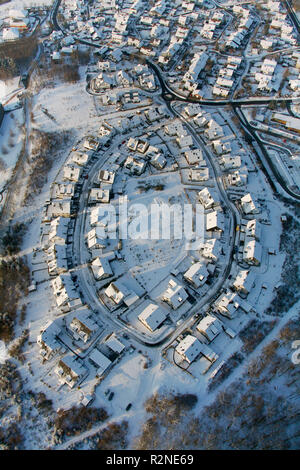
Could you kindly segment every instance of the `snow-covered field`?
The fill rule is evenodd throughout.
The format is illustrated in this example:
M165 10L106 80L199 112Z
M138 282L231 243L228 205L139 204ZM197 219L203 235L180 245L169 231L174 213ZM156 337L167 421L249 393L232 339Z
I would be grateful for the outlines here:
M10 178L23 146L24 140L24 135L22 127L24 123L24 114L22 109L19 109L5 114L0 130L0 147L1 151L0 164L0 191Z
M14 9L23 9L33 7L48 7L52 5L53 4L53 0L11 0L10 2L0 5L0 20L1 18L5 18L8 16L9 10Z
M0 363L4 363L8 358L9 360L9 355L6 348L5 343L2 341L0 341Z

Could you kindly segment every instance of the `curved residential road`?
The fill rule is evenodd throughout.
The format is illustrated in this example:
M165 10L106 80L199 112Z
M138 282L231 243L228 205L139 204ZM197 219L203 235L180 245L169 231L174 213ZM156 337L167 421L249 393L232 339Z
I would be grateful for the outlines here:
M89 270L85 275L80 269L76 272L87 303L91 306L93 310L103 315L103 320L112 326L116 327L124 331L133 339L139 343L149 347L158 347L163 345L168 341L173 341L181 331L194 321L193 315L199 312L203 307L217 297L231 270L235 240L236 215L228 199L225 191L222 185L221 178L213 165L213 170L217 178L217 183L224 201L233 214L233 219L231 223L231 228L232 234L230 238L231 244L231 248L227 255L228 261L222 275L216 282L212 289L195 305L190 309L188 318L181 324L175 327L164 336L152 341L144 337L135 329L122 320L110 314L100 302L95 290L90 286L94 283L92 275ZM81 266L86 264L86 260L84 257L84 249L80 248L84 245L84 229L86 217L87 192L91 182L97 172L106 162L110 156L112 148L107 149L106 156L102 156L91 168L88 174L89 178L85 181L82 189L75 229L74 244L74 251L77 257L77 265ZM114 147L118 146L125 137L121 135L118 140L114 143ZM194 130L189 127L193 134L196 141L203 147L203 144L199 142L198 138ZM172 110L173 115L178 113ZM132 136L136 133L132 131ZM210 162L212 161L210 156Z
M196 100L188 98L184 98L173 91L168 85L162 75L160 68L155 64L148 60L146 61L156 74L162 89L162 97L167 103L176 100L197 103L201 105L219 106L230 105L232 106L233 110L239 119L242 125L251 136L258 144L271 170L273 175L279 184L288 196L298 201L300 200L300 196L292 191L288 188L285 181L270 158L259 136L256 131L248 122L241 110L241 105L268 104L272 101L281 102L285 102L288 106L292 103L299 102L300 98L251 98L248 100L224 100L220 101L208 100ZM260 159L266 171L269 173L269 169L265 167L264 162Z
M163 73L158 65L147 59L146 62L152 69L155 73L158 79L162 89L162 96L165 101L173 101L175 100L201 104L199 105L217 106L236 105L240 106L245 105L258 105L269 104L270 102L285 103L296 103L300 102L300 97L292 98L287 98L261 97L245 99L229 99L223 100L203 99L199 99L192 97L182 95L170 87L164 78ZM140 58L140 55L135 57Z
M162 345L171 338L178 336L178 331L182 331L187 325L193 321L193 315L197 312L206 304L212 301L217 295L223 285L231 270L235 240L235 229L237 221L235 212L231 204L223 187L220 175L217 175L217 170L210 155L208 157L212 167L221 194L226 205L230 210L232 214L232 218L231 227L233 235L231 237L231 249L228 255L230 261L227 265L222 277L217 282L213 289L213 291L209 293L191 309L187 320L170 332L164 337L152 342L147 341L125 323L120 320L112 319L100 303L95 293L91 291L88 281L80 272L79 276L82 284L86 288L85 292L89 300L90 304L103 313L108 321L127 331L127 333L137 341L149 347L158 347ZM154 69L158 78L161 88L161 94L167 105L174 99L178 100L189 101L187 98L173 92L165 82L161 75L161 71L156 65L149 61L149 65ZM62 0L57 0L52 11L52 22L56 29L65 33L59 25L57 21L57 12ZM186 121L185 123L197 142L204 150L205 154L208 154L207 150L192 127ZM87 44L94 47L102 47L83 40L78 40L79 42ZM208 103L220 105L230 104L223 101L210 102ZM83 186L87 187L90 180L91 171L88 179ZM80 249L80 242L77 248L77 253L83 253ZM170 107L169 108L173 114L178 113ZM82 236L82 220L79 229ZM171 100L169 95L172 95ZM79 238L82 239L81 235Z
M199 310L216 298L219 294L231 271L233 259L234 259L234 251L236 244L236 227L240 218L239 213L235 205L231 203L223 186L222 177L213 157L210 153L201 137L200 138L189 122L177 111L172 107L171 103L166 103L173 115L179 118L189 130L195 140L206 156L210 163L218 189L225 204L231 213L231 230L229 247L229 251L227 255L228 259L225 269L220 278L215 285L213 291L202 299L196 306L191 309L189 316L169 337L169 342L164 348L165 351L181 333L195 322L194 315L195 312L199 313Z
M55 2L54 2L50 16L50 20L51 20L55 30L57 31L61 31L61 29L57 21L57 15L59 7L61 3L61 0L55 0Z
M291 19L291 20L297 31L298 35L300 35L300 23L298 17L293 8L289 0L284 0L283 2L286 7L287 10Z
M255 140L264 156L271 171L273 175L281 187L287 195L297 201L300 201L300 195L292 191L287 185L285 180L280 173L277 168L273 161L270 157L264 145L264 141L260 137L255 128L249 124L243 112L237 105L233 105L233 109L236 115L239 119L241 123L244 128L251 136ZM266 171L269 173L269 169L266 166L264 161L260 157L258 153L258 155L260 160Z
M146 61L155 73L159 82L161 89L161 95L171 112L182 120L206 155L211 165L218 188L225 204L229 209L231 213L231 225L230 250L228 254L228 262L222 276L217 282L212 292L208 294L190 310L188 318L179 326L178 326L164 337L156 341L150 342L141 337L136 331L131 328L124 322L116 318L112 318L100 303L96 293L90 289L88 279L80 273L80 284L85 287L85 291L90 303L98 311L105 316L106 321L126 331L132 339L148 347L158 347L164 344L169 340L172 342L186 327L194 322L194 313L199 312L203 306L212 301L218 294L229 274L231 270L235 244L236 232L235 230L239 214L236 208L229 200L226 192L223 186L222 179L212 157L206 148L205 144L199 137L191 125L175 110L171 107L171 101L175 100L213 106L223 106L235 104L237 106L255 104L267 104L275 98L253 98L249 100L201 100L181 95L170 87L163 78L161 69L148 58ZM66 34L64 30L60 27L57 21L57 15L61 0L56 0L52 11L51 18L55 29L61 31ZM80 257L79 264L84 261L81 257L82 253L80 249L80 244L85 242L82 240L83 218L81 215L81 221L78 227L80 234L77 248L77 253ZM103 47L81 39L77 39L78 42L97 48ZM281 102L293 103L295 100L288 98L277 98L276 101ZM87 188L90 181L91 171L88 178L84 185ZM136 55L137 59L142 57ZM84 204L84 198L81 203Z

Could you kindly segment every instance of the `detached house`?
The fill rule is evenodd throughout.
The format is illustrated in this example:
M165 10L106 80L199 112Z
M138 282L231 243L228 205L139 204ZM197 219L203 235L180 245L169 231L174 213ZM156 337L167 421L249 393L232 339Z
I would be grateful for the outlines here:
M168 286L162 296L162 300L166 302L175 310L181 306L186 300L188 297L188 295L184 288L173 279L169 279Z
M61 359L56 367L54 371L59 378L59 382L63 384L67 384L71 389L88 374L88 369L83 365L83 361L74 355L70 354Z
M199 322L196 328L201 334L203 334L209 342L213 341L223 330L223 326L221 321L215 317L211 315L207 315Z
M96 280L100 280L113 276L113 272L110 266L110 265L109 261L113 258L112 257L106 256L100 256L102 257L98 257L92 261L91 266L92 271L94 276Z
M184 279L190 283L196 288L198 288L203 285L204 285L207 279L208 275L209 274L207 270L206 265L200 262L195 262L197 263L192 264L190 268L184 273Z
M195 337L191 335L187 335L176 347L176 352L185 360L190 364L198 357L201 352L202 348L202 346L199 340Z
M66 319L68 331L71 333L75 341L82 340L85 344L89 341L99 328L99 327L92 317L92 312L87 308L82 308L84 309L79 309L72 313L68 314L68 318Z
M236 316L238 308L240 307L239 298L237 294L235 293L229 293L222 295L215 303L215 307L216 311L222 315L227 317L230 319L234 318Z
M262 247L259 242L254 239L251 239L245 244L243 254L243 259L247 264L252 265L258 266L261 264L262 258Z
M165 312L162 308L157 305L150 302L144 310L139 314L138 319L152 332L154 331L161 326L161 325L165 320L167 316L167 312Z
M250 193L247 194L241 198L241 206L244 213L244 214L248 215L249 214L256 214L260 212L260 210L257 204Z
M225 220L224 215L222 212L218 211L214 211L207 214L206 215L206 230L209 231L217 231L221 232L224 231L225 225Z
M248 295L254 285L255 279L255 275L253 271L245 270L240 270L236 277L235 281L233 282L233 286L236 291L244 295Z
M204 209L211 209L214 205L218 204L218 202L214 200L214 199L208 188L205 188L199 192L198 195L199 200L202 205L203 205Z
M124 302L126 306L131 306L133 303L137 301L139 297L136 293L129 289L119 280L113 282L109 285L105 291L105 293L114 303L118 305Z

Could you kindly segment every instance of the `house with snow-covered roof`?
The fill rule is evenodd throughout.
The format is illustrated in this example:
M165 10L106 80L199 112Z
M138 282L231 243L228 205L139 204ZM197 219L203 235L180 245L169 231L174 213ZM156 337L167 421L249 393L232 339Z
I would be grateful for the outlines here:
M228 184L231 186L243 186L247 184L248 178L248 171L246 167L243 168L228 174L227 178L228 180Z
M210 259L215 262L218 260L221 254L222 250L222 246L219 240L213 238L206 241L203 246L201 250L202 255L206 258Z
M85 343L87 343L99 329L99 326L96 322L91 311L85 307L84 308L78 309L65 316L64 319L67 329L74 339L76 341L82 340Z
M203 163L206 164L206 163L203 157L203 153L201 149L195 149L191 150L188 150L184 152L184 155L189 165L199 164Z
M110 190L108 189L96 188L92 188L90 191L89 199L88 202L89 204L104 203L108 203L110 199Z
M228 292L228 293L222 295L218 298L214 304L214 307L216 311L217 312L224 316L225 316L230 319L234 318L236 316L238 308L240 307L239 297L238 297L237 293Z
M100 376L111 366L112 362L100 351L96 348L91 352L89 356L89 360L97 369L97 375Z
M91 154L87 152L83 152L75 151L71 153L72 164L73 163L80 166L85 166L91 156Z
M198 193L198 198L200 202L203 206L205 210L210 209L215 205L219 204L218 203L218 201L215 201L215 200L208 188L205 188Z
M54 373L58 376L60 384L67 384L71 389L82 380L88 373L88 369L84 366L83 361L73 354L69 354L60 359L54 371Z
M66 243L67 235L69 225L71 218L58 217L53 219L50 223L50 229L49 233L48 238L51 243L65 244Z
M149 302L148 304L139 315L138 318L151 332L153 332L158 328L160 327L167 317L167 312L160 307L156 304Z
M224 136L223 128L217 122L212 119L211 119L208 124L208 126L204 133L207 138L212 141Z
M202 350L200 341L195 337L191 335L187 335L176 347L176 352L185 360L190 364L191 363L198 357Z
M146 162L141 160L137 157L135 157L131 155L129 155L126 160L124 164L124 167L130 170L130 173L134 175L141 175L144 171L146 166Z
M72 214L72 200L70 199L64 199L62 200L52 200L50 204L47 207L45 216L44 220L46 221L50 221L54 218L59 217L63 217L70 218Z
M243 259L247 264L252 265L258 266L261 264L262 258L262 247L260 243L254 239L250 239L245 243L243 253Z
M118 355L122 353L125 349L125 347L123 343L117 338L115 334L112 334L106 339L104 344L112 351L116 354Z
M64 273L66 274L61 274L53 279L51 283L52 288L56 301L58 307L63 307L68 305L71 301L76 300L80 300L78 292L77 292L71 277L69 273Z
M198 168L192 169L188 171L188 180L196 182L207 181L209 178L209 169L208 167L204 167L202 168Z
M113 276L113 272L110 265L110 261L115 257L113 253L113 256L104 256L98 257L93 260L91 264L91 268L94 276L96 280L100 280Z
M78 166L70 165L65 165L63 168L63 180L73 181L74 182L78 182L81 176L82 170L82 168Z
M187 299L188 295L183 286L178 283L175 279L171 278L168 283L167 289L163 292L162 296L162 300L166 302L175 310L181 306Z
M159 153L152 156L150 161L151 165L155 167L156 169L160 170L164 168L167 162L166 158L164 157L162 153Z
M66 249L66 245L61 245L53 243L49 247L47 251L47 259L48 271L50 275L54 275L56 276L63 273L68 271L67 256Z
M119 280L113 282L106 288L105 292L106 296L112 300L115 304L119 305L123 303L125 303L125 305L130 306L139 299L139 297L135 292L130 289L129 289Z
M223 325L221 321L219 319L212 315L205 315L207 316L203 317L197 325L196 328L209 342L213 341L223 330Z
M249 239L249 238L253 238L259 241L261 237L262 227L259 221L255 219L253 219L248 221L247 220L246 226L242 225L241 228L241 230L243 230L245 234L245 237Z
M180 148L184 148L189 147L193 145L193 140L191 136L189 135L181 135L175 139L178 145Z
M190 283L196 288L198 288L205 284L209 274L208 272L205 264L201 262L197 262L192 264L188 270L184 273L184 279Z
M251 194L249 193L247 194L241 198L241 206L243 211L245 215L252 214L256 214L260 212L260 209L258 205Z
M220 163L224 169L224 170L228 170L233 169L240 168L242 161L241 163L241 158L240 156L224 155L223 155L220 160Z
M90 230L87 234L86 238L86 242L89 250L103 249L105 248L107 243L106 238L107 240L107 234L103 229L103 227L94 227L94 228Z
M115 179L115 173L114 171L106 170L101 170L99 171L99 175L98 177L99 181L108 184L113 184Z
M40 353L44 359L48 360L52 358L55 354L63 349L62 344L59 340L58 337L62 330L62 324L61 319L57 319L53 321L49 320L45 326L41 330L37 338L37 342L40 347Z
M206 230L209 231L217 231L221 232L224 231L225 225L225 218L223 213L219 211L213 211L206 214Z
M64 198L70 199L74 196L75 192L75 183L71 182L67 183L69 182L61 183L55 182L51 187L51 198L56 199L66 199Z
M238 272L238 273L233 283L233 287L237 292L242 294L244 295L248 295L253 287L255 282L255 278L256 278L254 271L251 271L243 269Z

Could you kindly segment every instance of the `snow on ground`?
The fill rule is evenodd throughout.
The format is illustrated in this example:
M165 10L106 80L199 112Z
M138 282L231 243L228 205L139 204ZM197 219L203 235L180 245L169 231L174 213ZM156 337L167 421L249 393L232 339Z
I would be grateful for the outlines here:
M80 82L73 84L58 82L54 88L43 88L36 98L33 109L35 121L34 126L45 132L55 132L63 130L76 132L79 136L83 136L88 131L96 130L99 126L99 120L96 113L92 97L85 90L86 84L84 78ZM46 110L54 119L49 118L42 110Z
M5 104L5 101L15 92L21 88L19 85L19 76L16 77L4 80L0 80L0 100L2 104Z
M115 419L121 420L124 419L130 421L129 436L128 434L129 441L139 433L141 425L145 422L147 416L144 407L144 402L156 392L167 393L198 393L200 385L199 382L194 380L191 376L179 369L177 371L174 367L161 358L160 351L155 349L147 352L137 346L137 351L131 355L128 353L117 368L113 369L103 383L97 388L95 404L104 405L110 415ZM138 352L139 350L148 355L152 362L147 370L144 367L146 360L144 356ZM108 389L115 394L112 400L109 402L103 393ZM126 412L126 406L132 402L132 408Z
M208 395L206 387L211 372L202 375L200 370L203 360L196 360L191 369L195 377L175 366L161 356L161 348L147 348L132 340L135 350L127 351L118 363L96 389L94 406L103 406L108 412L112 419L127 419L130 423L130 440L137 435L147 416L144 407L144 401L156 392L165 393L196 393L199 399L199 408L209 401L213 400L215 393ZM36 392L44 391L49 399L53 400L54 408L68 408L79 403L83 393L88 393L93 385L92 380L87 380L71 391L67 386L59 387L57 376L53 373L53 369L58 360L58 356L43 365L36 341L38 334L48 321L55 318L55 304L49 280L39 283L36 291L29 294L26 300L27 308L25 323L16 327L16 336L20 335L23 328L30 328L30 337L24 348L26 360L20 371L25 381L25 388ZM82 80L77 84L56 83L55 87L44 87L33 99L33 127L45 132L71 131L74 136L70 148L80 138L89 133L97 132L99 121L92 97L86 93L86 82L82 72ZM279 281L284 255L268 255L267 248L279 248L281 206L272 200L272 195L263 175L250 174L248 190L258 196L263 194L268 202L269 215L272 225L263 227L263 237L264 253L262 267L254 268L258 274L256 286L251 293L248 300L259 311L263 311L269 303L273 294L273 286ZM126 240L123 245L123 251L129 268L149 291L168 274L172 263L178 262L184 249L179 245L170 246L170 240L147 242L136 240ZM176 202L186 203L178 172L166 172L162 176L158 174L136 178L128 178L126 188L130 203L143 203L147 205L156 200L166 203ZM40 255L35 256L35 250L39 245L39 238L42 206L49 195L49 187L63 162L67 158L69 149L62 148L48 176L48 182L29 208L32 213L32 220L24 240L22 254L26 254L32 271L38 269L37 259L41 258L41 276L48 277L46 268L42 271L44 264ZM220 356L218 361L212 368L238 350L241 342L237 337L233 341L223 333L213 342L212 347ZM166 186L163 192L150 191L140 192L137 186L143 182L162 183ZM235 322L224 320L224 324L238 330L244 325L250 316L244 315ZM9 136L9 116L7 115L2 126L3 138ZM46 430L37 425L41 435L39 446L47 445ZM0 363L6 359L6 351L4 345L0 342ZM32 441L28 436L27 448L34 448L38 440L35 436ZM237 377L242 371L244 366L239 366L234 372L230 381ZM24 7L30 1L20 2L16 1L9 3L9 8L14 7L19 3ZM114 397L110 402L105 393L108 389L114 393ZM261 289L268 269L267 290ZM15 118L22 114L22 110L14 112ZM126 412L126 406L132 402L132 408ZM14 162L13 156L9 154L8 161ZM7 89L2 89L2 94L8 94ZM24 209L19 209L18 214L22 213Z
M170 228L171 240L167 239L151 240L148 235L151 229L151 219L149 215L148 220L148 233L141 233L141 239L128 239L123 241L123 253L127 264L132 273L138 278L143 286L147 286L148 292L163 279L168 275L171 266L175 264L184 252L184 239L171 239L174 232L174 221L171 214L171 224ZM128 196L128 206L129 212L131 204L143 204L147 209L152 205L158 205L176 203L183 207L183 204L187 202L182 191L179 172L164 175L163 178L159 175L148 177L132 178L128 178L126 188L126 193ZM165 186L163 191L156 192L152 190L140 193L137 186L145 184L158 184L162 182ZM130 233L130 224L128 229Z
M18 109L10 113L6 113L3 120L0 130L0 190L2 189L11 176L21 151L24 140L24 136L22 128L24 121L24 114L22 109Z
M0 364L4 363L8 358L9 360L9 355L8 355L6 347L4 342L2 341L0 341Z
M53 0L11 0L10 2L0 5L0 20L1 18L5 18L8 16L9 10L14 9L22 10L27 8L34 7L48 7L52 5L53 4Z
M54 88L50 88L44 87L41 92L34 95L32 102L33 121L31 124L32 128L44 132L60 133L68 130L71 134L71 140L69 144L58 150L52 168L48 174L48 183L42 188L40 194L36 196L28 209L24 209L22 202L22 195L20 192L20 203L16 208L15 218L21 221L26 216L35 216L40 213L45 202L49 197L50 187L50 182L54 181L56 175L64 161L66 160L71 149L77 141L86 135L95 132L99 126L99 119L97 118L92 97L85 92L85 79L82 71L82 80L75 84L65 84L59 81ZM42 111L47 110L48 116ZM24 189L26 186L25 181L23 183ZM0 144L1 142L1 130L0 132ZM16 116L17 111L13 112ZM30 127L27 132L30 133Z

